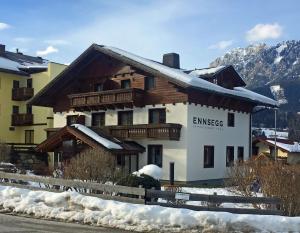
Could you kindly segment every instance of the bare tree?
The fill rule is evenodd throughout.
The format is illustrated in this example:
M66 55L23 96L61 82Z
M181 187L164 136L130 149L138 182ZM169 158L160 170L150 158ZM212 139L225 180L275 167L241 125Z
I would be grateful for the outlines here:
M100 183L104 183L109 181L115 183L121 175L121 171L116 168L115 161L115 156L107 151L103 151L91 149L89 149L77 155L71 159L69 163L65 165L64 173L64 177L70 179L78 179L88 181L94 181Z

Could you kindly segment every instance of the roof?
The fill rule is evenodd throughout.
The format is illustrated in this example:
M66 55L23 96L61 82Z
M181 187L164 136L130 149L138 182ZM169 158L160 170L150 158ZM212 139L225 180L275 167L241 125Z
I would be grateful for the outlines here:
M300 153L300 144L297 142L292 141L287 139L277 139L276 142L276 147L277 147L286 152ZM252 142L255 144L259 142L261 142L267 144L267 145L275 147L275 142L274 138L257 138Z
M68 75L69 73L74 74L77 65L81 64L83 59L90 57L94 57L95 53L102 53L118 60L122 62L159 77L162 77L167 79L173 83L184 88L191 88L207 92L211 92L240 99L260 105L266 106L277 107L278 103L274 100L241 87L236 87L233 89L228 89L200 78L199 76L208 74L212 75L227 69L231 69L230 66L226 67L212 68L202 71L198 70L193 72L187 73L183 70L179 69L171 68L160 63L139 56L114 47L93 44L61 73L39 92L30 102L32 105L51 106L51 104L42 98L47 98L48 92L51 90L58 93L63 87L59 82L60 80L64 79L63 83L65 84L71 82L71 78L74 82L74 77L68 77L73 75Z
M48 60L46 60L40 57L36 57L22 54L23 53L16 52L16 53L8 51L4 51L4 53L0 53L0 70L1 72L17 74L28 76L30 74L39 72L46 71L48 67Z
M37 146L36 150L43 152L48 151L46 152L52 151L61 144L62 140L61 138L77 138L79 139L89 146L95 149L104 148L112 152L117 153L125 154L145 152L145 148L137 143L122 141L115 138L105 133L105 132L98 128L96 133L96 130L85 126L80 124L75 124L71 126L66 126L59 129L54 129L55 133L49 137L44 141Z

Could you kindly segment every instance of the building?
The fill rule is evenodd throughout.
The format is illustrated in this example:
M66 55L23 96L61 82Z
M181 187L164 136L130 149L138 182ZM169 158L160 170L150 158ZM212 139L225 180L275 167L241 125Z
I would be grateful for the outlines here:
M64 65L53 63L39 57L34 57L22 54L19 51L15 52L6 51L5 45L0 44L0 127L0 141L8 143L23 144L30 144L39 143L46 139L45 128L53 127L53 113L51 108L39 107L32 106L28 104L28 100L48 83L51 79L59 74L65 67Z
M277 154L276 152L277 159L282 160L288 163L289 164L295 164L300 163L300 143L296 142L286 139L281 138L277 138L276 141L276 148ZM275 157L275 138L259 137L253 140L253 156L259 156L263 155L269 158L274 159Z
M49 138L38 146L39 151L54 152L54 164L59 159L67 158L82 149L82 144L90 147L101 146L104 150L108 150L117 156L117 163L126 168L130 172L147 164L156 164L163 168L163 179L169 179L169 162L175 162L175 181L191 182L220 179L224 177L226 169L235 159L247 159L250 153L251 143L251 113L253 108L258 105L272 107L276 107L278 102L245 89L245 83L232 66L225 66L213 68L190 70L180 69L179 55L174 53L164 54L162 64L116 48L93 44L32 99L31 104L38 106L52 107L54 112L54 129L47 129ZM129 144L134 146L134 152L127 151L123 144Z

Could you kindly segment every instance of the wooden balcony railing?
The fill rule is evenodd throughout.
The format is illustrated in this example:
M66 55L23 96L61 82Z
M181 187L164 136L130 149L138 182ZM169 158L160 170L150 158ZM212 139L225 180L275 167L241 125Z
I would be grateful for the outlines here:
M182 126L183 125L177 124L165 123L167 124L141 124L137 125L115 126L107 126L103 127L104 130L111 135L118 138L123 139L143 139L148 138L166 140L180 140L180 134Z
M120 107L131 107L136 106L140 107L143 106L143 98L144 94L143 90L134 88L132 89L120 89L112 90L97 92L93 92L74 94L68 95L71 102L71 108L82 110L89 110L94 109L109 108L114 109Z
M19 101L24 101L30 99L32 96L33 98L34 93L34 89L32 88L24 87L20 87L22 88L16 88L12 89L12 100Z
M12 114L12 126L21 126L32 125L33 123L33 114L26 113L20 114L20 113L18 114Z

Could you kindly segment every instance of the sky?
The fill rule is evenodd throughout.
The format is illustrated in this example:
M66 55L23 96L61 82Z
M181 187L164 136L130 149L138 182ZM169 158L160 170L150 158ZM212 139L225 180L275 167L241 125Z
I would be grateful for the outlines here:
M0 0L0 44L5 44L7 49L13 51L17 48L23 53L36 56L40 56L59 63L69 64L93 43L114 46L153 60L161 61L164 53L175 52L180 54L181 67L189 69L206 67L216 58L237 47L245 47L251 44L262 43L273 45L285 40L299 40L300 32L298 22L300 22L300 1L296 0L234 0L155 0L151 1L141 0L46 0Z

